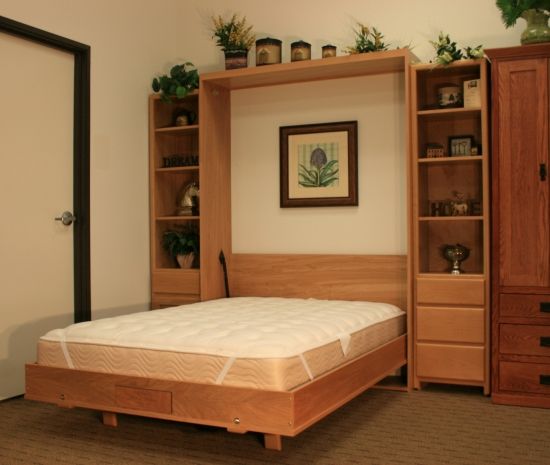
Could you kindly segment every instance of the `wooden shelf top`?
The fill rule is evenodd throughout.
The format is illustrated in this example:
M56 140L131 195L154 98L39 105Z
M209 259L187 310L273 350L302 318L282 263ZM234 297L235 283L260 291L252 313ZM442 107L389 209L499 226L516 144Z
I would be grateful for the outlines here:
M462 273L458 275L454 275L449 272L443 273L445 272L421 272L417 274L417 278L423 278L446 279L476 279L483 280L485 279L485 275L481 273Z
M182 215L178 216L174 215L172 216L167 216L157 217L156 220L159 221L180 221L197 220L201 217L198 216L194 216L188 215L190 216Z
M473 216L458 215L454 216L426 216L418 217L419 221L481 221L485 218L482 216Z
M405 72L409 64L418 60L408 48L402 49L351 55L295 62L261 66L207 73L200 75L201 83L217 85L231 90L323 80L355 77L369 75Z
M446 66L434 63L419 63L413 64L413 71L440 71L444 73L449 72L449 70L464 68L478 67L487 60L484 57L479 59L466 59L455 61L450 64Z
M458 156L448 157L450 156L428 158L426 157L418 159L418 163L425 164L446 164L450 163L452 164L456 163L473 162L483 161L483 155L472 155L470 156Z
M199 166L197 165L193 165L191 166L186 166L170 167L158 168L157 167L156 172L167 173L174 173L191 171L195 171L199 170Z
M186 126L173 126L158 128L155 129L155 132L160 133L173 133L190 132L197 131L199 127L198 125L188 125Z
M481 107L473 108L457 107L459 108L441 108L422 110L417 111L417 115L425 117L434 116L459 116L462 114L477 113L481 113Z

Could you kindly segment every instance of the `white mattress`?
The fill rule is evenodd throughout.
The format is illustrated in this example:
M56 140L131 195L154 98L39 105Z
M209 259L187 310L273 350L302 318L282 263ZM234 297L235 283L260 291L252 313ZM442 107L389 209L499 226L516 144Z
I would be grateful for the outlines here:
M284 390L291 388L396 337L404 332L404 312L395 306L382 303L304 299L242 297L216 300L76 324L51 331L42 337L39 343L38 364L171 379L257 387Z

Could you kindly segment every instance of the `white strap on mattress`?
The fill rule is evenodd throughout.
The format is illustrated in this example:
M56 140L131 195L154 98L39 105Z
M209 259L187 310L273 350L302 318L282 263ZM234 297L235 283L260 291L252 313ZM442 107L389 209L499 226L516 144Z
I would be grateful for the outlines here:
M349 345L351 340L351 335L346 333L347 334L341 334L338 336L340 341L343 354L346 356L349 349Z
M216 380L216 384L221 385L227 373L235 361L235 357L229 357L224 366L220 372Z
M307 373L310 380L313 380L313 375L302 353L299 356L301 360L305 370Z
M61 348L65 358L67 364L69 368L74 369L74 366L67 347L64 332L61 332L60 337L60 342Z

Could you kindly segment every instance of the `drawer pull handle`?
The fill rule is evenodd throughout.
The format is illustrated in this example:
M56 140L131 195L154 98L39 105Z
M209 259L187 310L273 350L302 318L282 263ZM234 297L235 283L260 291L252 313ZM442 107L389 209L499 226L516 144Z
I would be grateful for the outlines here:
M543 385L550 385L550 375L540 375L540 384Z
M550 302L540 302L540 312L546 313L550 313Z
M541 337L540 340L540 346L543 347L550 347L550 337Z

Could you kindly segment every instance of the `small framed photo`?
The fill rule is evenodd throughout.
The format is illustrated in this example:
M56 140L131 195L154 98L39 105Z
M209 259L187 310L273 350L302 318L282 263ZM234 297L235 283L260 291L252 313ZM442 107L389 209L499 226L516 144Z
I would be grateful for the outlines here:
M449 147L448 152L450 156L470 156L472 153L472 149L474 146L474 140L473 136L466 135L462 136L449 136Z

